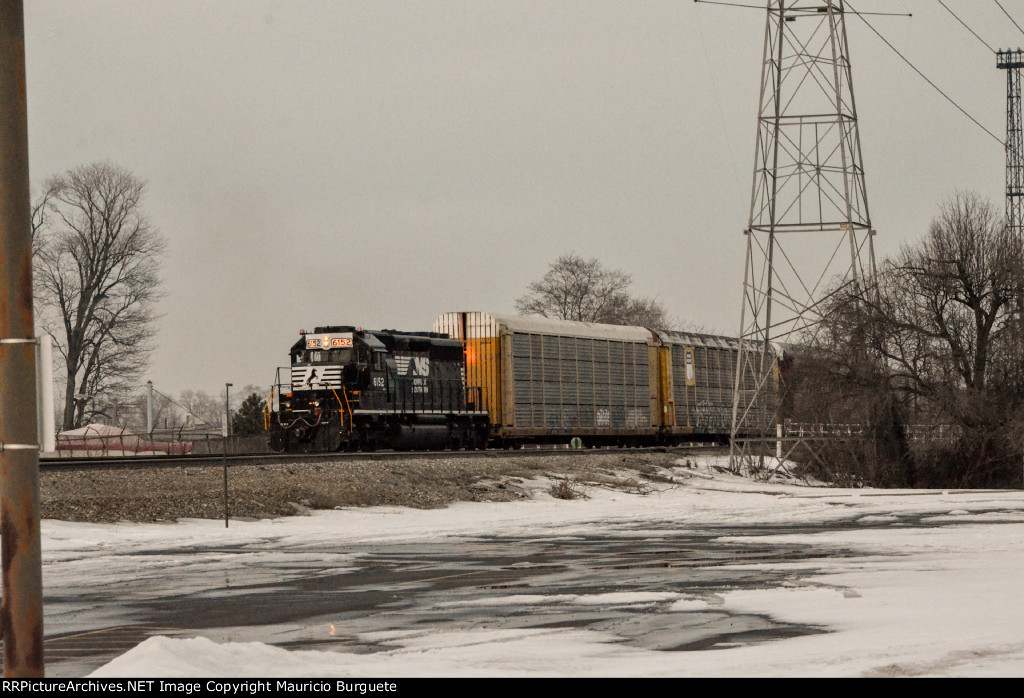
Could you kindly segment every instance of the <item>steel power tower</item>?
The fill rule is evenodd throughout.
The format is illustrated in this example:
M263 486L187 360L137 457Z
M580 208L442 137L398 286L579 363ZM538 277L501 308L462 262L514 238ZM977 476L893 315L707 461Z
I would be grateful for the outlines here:
M1024 135L1022 131L1021 94L1021 69L1024 65L1024 49L997 51L997 68L1007 71L1006 165L1006 220L1009 230L1019 236L1024 235L1024 177Z
M736 370L731 436L731 466L735 470L750 466L750 455L763 456L767 442L776 443L777 348L781 345L803 343L812 337L821 318L821 304L829 292L848 284L862 285L875 274L871 227L851 74L843 0L768 0L756 147L745 263L739 351Z
M1024 131L1022 127L1021 94L1021 69L1024 65L1024 49L997 51L997 68L1007 71L1007 112L1005 148L1006 152L1006 224L1009 231L1019 239L1024 239ZM1013 308L1013 325L1019 345L1024 334L1024 298L1018 296Z

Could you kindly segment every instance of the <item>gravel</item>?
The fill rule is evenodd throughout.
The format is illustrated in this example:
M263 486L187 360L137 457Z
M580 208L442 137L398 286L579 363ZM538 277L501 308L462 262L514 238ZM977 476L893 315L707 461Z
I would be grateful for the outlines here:
M590 487L613 487L639 492L649 491L651 480L671 481L670 467L680 455L666 452L644 453L588 453L584 455L517 455L509 457L472 457L395 460L356 460L268 465L233 465L229 467L229 510L232 519L254 519L306 514L311 510L388 505L438 509L457 501L498 502L528 498L539 478L550 478L550 494L563 498L585 496ZM224 473L219 467L171 466L108 470L43 472L40 477L42 518L84 522L132 521L137 522L173 521L182 518L224 518Z

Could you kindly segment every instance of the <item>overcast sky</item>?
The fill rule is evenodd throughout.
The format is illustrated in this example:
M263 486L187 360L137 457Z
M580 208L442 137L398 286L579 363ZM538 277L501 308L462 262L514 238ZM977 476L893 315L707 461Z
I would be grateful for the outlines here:
M225 382L270 384L299 329L321 324L350 324L373 328L428 329L440 313L461 310L512 312L514 300L562 253L576 252L632 274L635 293L656 297L679 319L728 334L738 329L765 12L676 0L321 0L33 0L25 5L32 183L80 164L109 159L148 180L147 214L168 239L157 349L147 378L168 395L188 388L221 391ZM973 189L1002 207L1005 160L1003 147L953 108L855 17L848 26L871 215L881 257L922 235L940 202L958 189ZM1006 78L987 49L934 0L856 0L857 10L913 12L913 17L867 18L914 64L999 138L1005 133ZM988 0L945 0L992 47L1019 47L1024 35ZM1024 27L1024 0L1002 0L1002 4Z

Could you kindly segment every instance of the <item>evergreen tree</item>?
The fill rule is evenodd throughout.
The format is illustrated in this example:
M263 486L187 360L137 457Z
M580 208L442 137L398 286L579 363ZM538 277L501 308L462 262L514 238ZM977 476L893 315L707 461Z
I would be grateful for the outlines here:
M247 436L261 434L265 431L264 410L264 400L258 393L252 392L243 402L232 419L232 435Z

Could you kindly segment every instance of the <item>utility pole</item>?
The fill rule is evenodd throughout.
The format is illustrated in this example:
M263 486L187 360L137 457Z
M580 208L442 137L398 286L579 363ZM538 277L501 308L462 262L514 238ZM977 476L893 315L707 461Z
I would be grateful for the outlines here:
M844 0L768 0L757 132L749 221L745 234L747 242L731 433L731 468L737 471L752 465L749 456L756 451L761 464L767 453L776 452L782 438L776 433L778 381L776 355L778 346L803 344L812 338L822 318L821 303L836 283L861 290L875 275L872 236L846 33Z
M4 676L8 678L38 678L44 675L41 552L40 544L38 468L39 444L36 420L36 346L32 300L32 271L23 0L0 0L0 388L0 529L3 535L2 558L2 582L3 594L0 623L3 640Z

